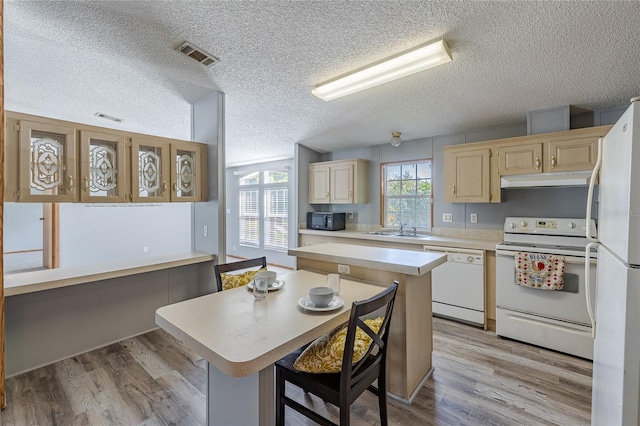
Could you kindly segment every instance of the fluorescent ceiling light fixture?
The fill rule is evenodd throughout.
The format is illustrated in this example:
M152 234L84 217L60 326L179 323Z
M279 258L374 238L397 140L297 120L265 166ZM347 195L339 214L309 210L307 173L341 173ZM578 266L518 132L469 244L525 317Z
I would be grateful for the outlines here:
M419 46L411 50L391 57L374 64L317 86L312 92L316 96L325 101L331 100L394 80L452 61L452 57L448 46L443 39L433 43Z

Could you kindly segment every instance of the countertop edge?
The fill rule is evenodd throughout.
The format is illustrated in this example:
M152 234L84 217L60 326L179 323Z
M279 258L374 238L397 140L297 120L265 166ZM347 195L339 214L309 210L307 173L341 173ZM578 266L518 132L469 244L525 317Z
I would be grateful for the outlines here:
M4 295L7 297L65 287L109 279L189 265L215 260L216 255L199 252L183 252L149 258L139 259L133 261L121 261L71 267L40 271L28 272L4 276Z
M396 248L390 248L369 246L353 245L341 243L323 243L321 244L289 249L287 254L306 259L324 261L335 263L345 263L350 265L379 270L383 270L408 275L421 276L429 272L434 268L446 262L447 258L444 254L404 250ZM373 250L375 254L385 254L389 253L391 257L384 255L374 258L351 255L340 254L340 249L333 252L322 251L328 247L333 248L344 247L349 247L365 250L370 252ZM402 259L401 253L410 253L413 257L418 256L425 258L413 263L397 261Z
M298 233L302 235L314 235L339 238L352 239L358 239L412 245L427 245L468 249L495 251L495 246L503 241L501 240L446 237L441 236L429 235L422 238L411 238L368 234L363 231L328 231L305 229L299 229Z

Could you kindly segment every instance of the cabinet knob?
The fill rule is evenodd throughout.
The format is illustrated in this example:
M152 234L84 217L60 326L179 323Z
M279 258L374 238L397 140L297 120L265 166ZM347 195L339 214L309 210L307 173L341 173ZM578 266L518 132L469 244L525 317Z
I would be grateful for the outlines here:
M177 183L175 180L172 185L173 187L173 191L176 192L177 192Z
M556 160L555 156L552 156L551 159L551 167L554 168L556 164Z
M536 157L535 162L535 168L538 169L540 168L540 161L539 157Z
M166 191L167 189L167 185L166 181L163 181L162 187L163 191Z
M84 192L87 192L89 188L89 178L85 176L83 180L83 188Z

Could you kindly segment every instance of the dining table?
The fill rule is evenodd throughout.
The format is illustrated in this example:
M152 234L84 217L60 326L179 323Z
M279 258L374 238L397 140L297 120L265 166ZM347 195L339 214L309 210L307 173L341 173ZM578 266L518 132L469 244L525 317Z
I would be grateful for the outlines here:
M332 303L331 308L315 308L304 303L310 288L327 286L327 274L301 270L277 276L284 284L275 291L270 291L265 299L259 301L245 286L203 296L159 308L156 312L155 323L207 361L207 424L230 426L275 425L275 384L274 363L295 350L348 321L353 302L367 299L383 291L384 287L366 282L342 278L338 297L344 304Z

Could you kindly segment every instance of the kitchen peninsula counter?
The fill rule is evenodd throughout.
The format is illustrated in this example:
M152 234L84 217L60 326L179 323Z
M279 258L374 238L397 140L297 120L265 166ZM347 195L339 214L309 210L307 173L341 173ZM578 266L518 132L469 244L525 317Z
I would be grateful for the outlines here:
M432 372L432 343L431 270L447 261L446 255L420 251L335 243L323 243L305 247L289 249L288 254L296 257L296 269L325 273L337 273L339 268L344 271L348 266L348 274L343 272L343 277L371 283L387 288L394 280L399 282L389 336L387 374L387 390L398 399L410 403Z
M5 276L6 373L9 377L155 329L154 312L160 307L214 291L213 263L216 255L199 252L185 252L165 255L100 263L21 273Z

